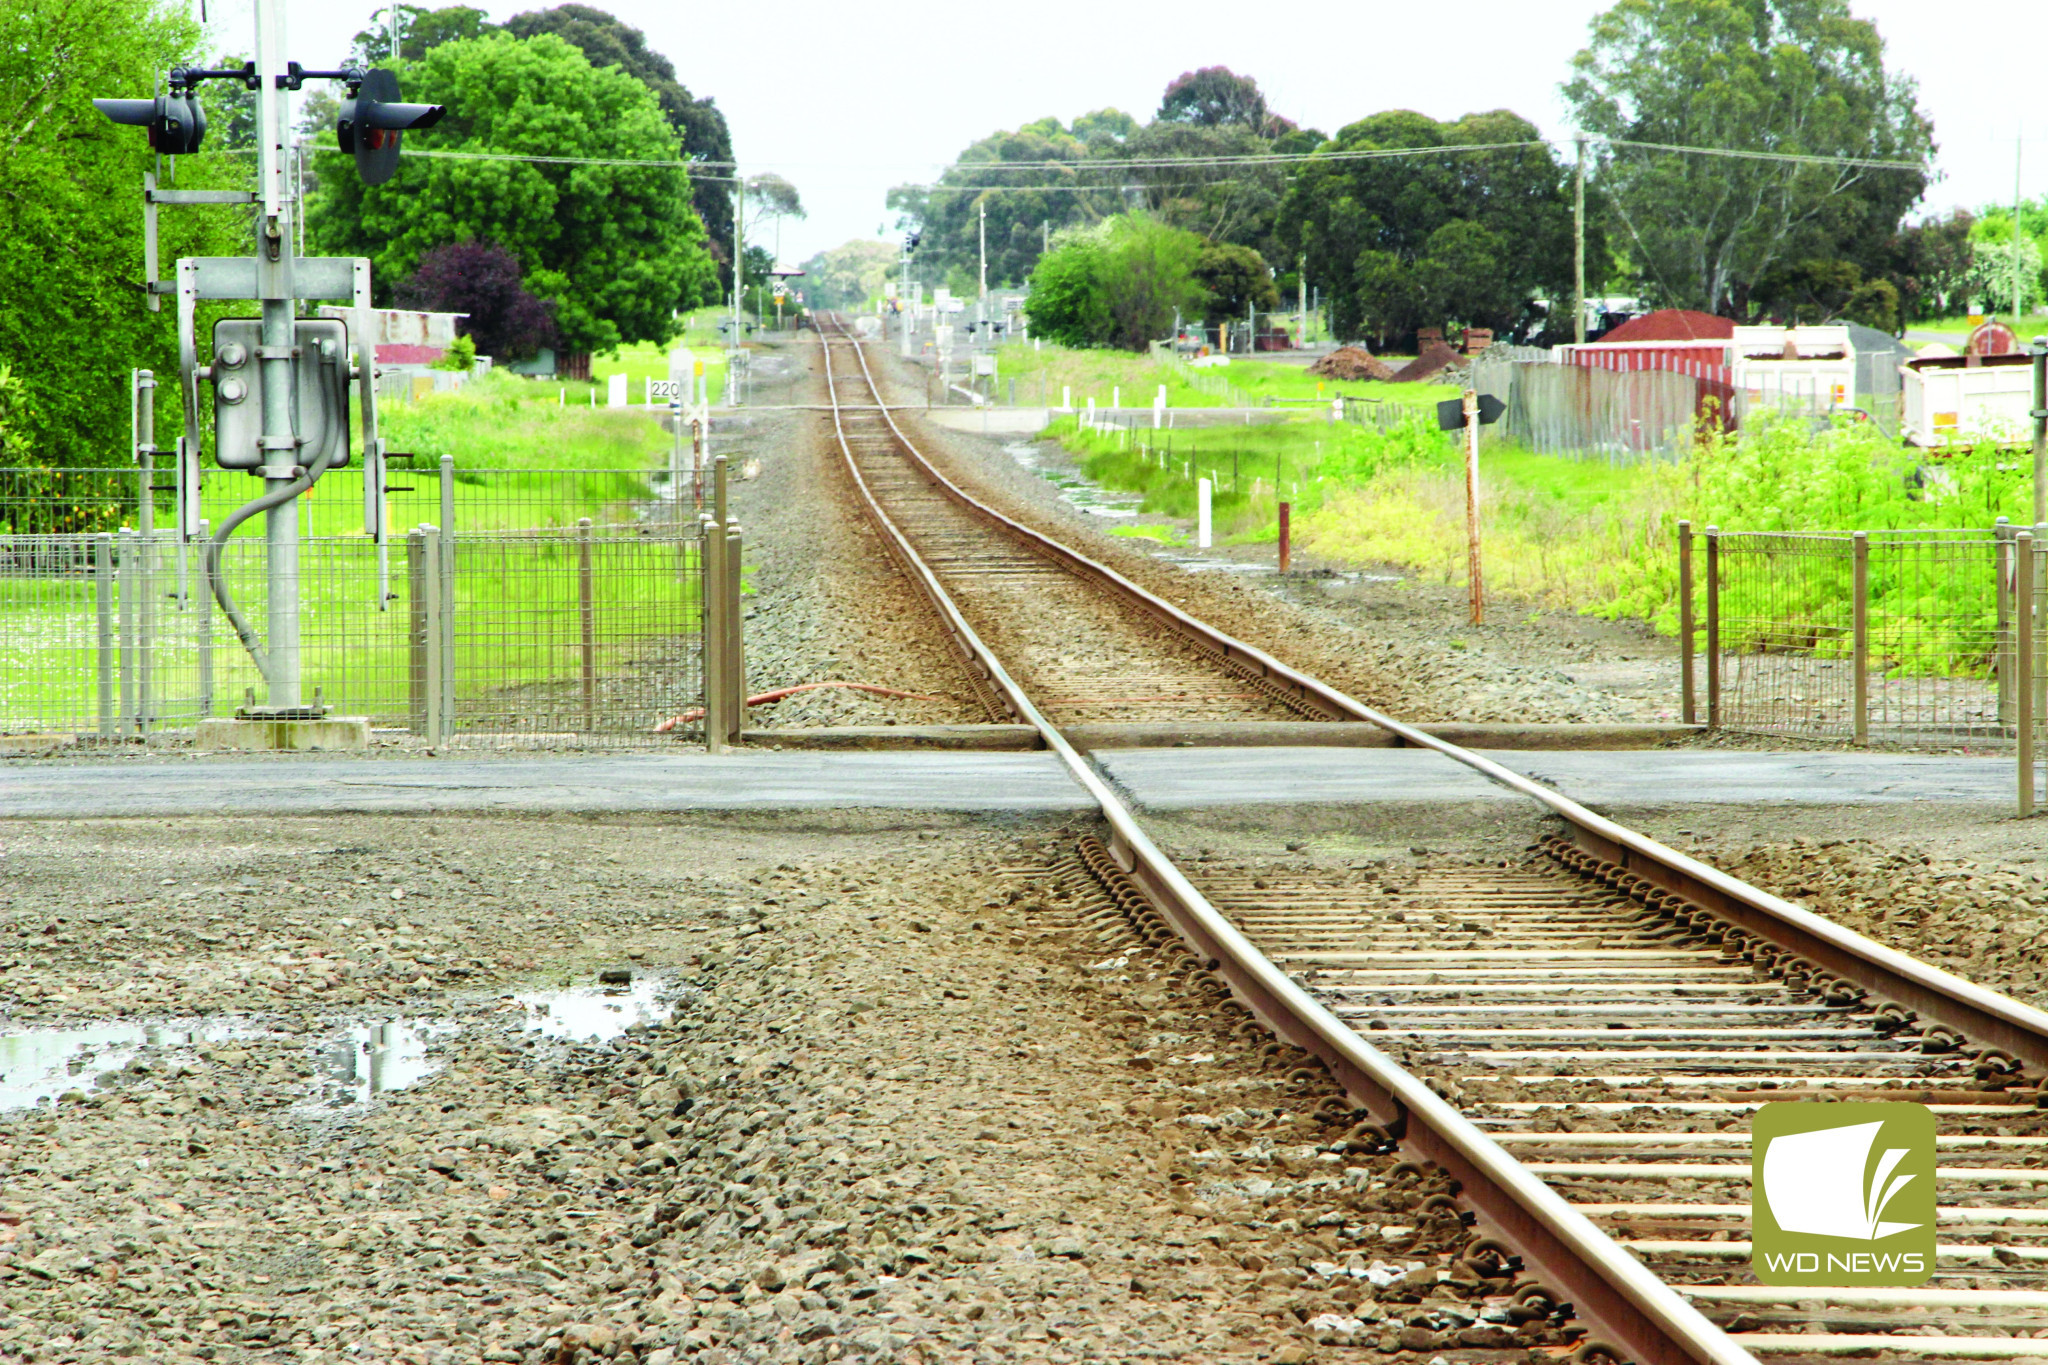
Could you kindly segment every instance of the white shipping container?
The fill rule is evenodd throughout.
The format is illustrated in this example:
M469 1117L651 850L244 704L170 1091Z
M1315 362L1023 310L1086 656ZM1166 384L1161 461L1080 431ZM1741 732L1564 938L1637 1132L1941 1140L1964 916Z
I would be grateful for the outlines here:
M2029 440L2032 391L2031 359L2025 355L1983 357L1974 366L1961 356L1916 358L1902 365L1904 411L1903 436L1909 444L1929 449L1972 444L1983 439L2015 444Z
M1835 408L1852 406L1856 400L1856 354L1847 326L1737 326L1731 341L1736 355L1734 385L1745 394L1750 406L1795 405L1806 411L1827 412Z

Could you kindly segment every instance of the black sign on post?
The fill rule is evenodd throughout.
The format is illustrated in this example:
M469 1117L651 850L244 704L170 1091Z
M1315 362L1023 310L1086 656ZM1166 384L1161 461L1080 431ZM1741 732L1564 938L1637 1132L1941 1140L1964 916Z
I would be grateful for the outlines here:
M1451 399L1437 403L1437 410L1440 429L1447 431L1460 430L1465 426L1462 399ZM1498 421L1505 411L1505 402L1490 394L1481 393L1477 396L1476 403L1480 425L1489 425Z

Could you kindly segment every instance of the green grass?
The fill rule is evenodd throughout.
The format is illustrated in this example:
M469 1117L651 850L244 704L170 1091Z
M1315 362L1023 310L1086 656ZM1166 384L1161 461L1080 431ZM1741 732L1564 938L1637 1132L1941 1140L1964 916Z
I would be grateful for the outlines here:
M1451 386L1430 384L1342 383L1310 375L1302 363L1234 359L1229 365L1185 369L1150 356L1112 350L1078 349L1027 343L1007 343L998 351L998 392L1006 397L1013 378L1018 403L1060 405L1063 387L1070 390L1075 407L1085 408L1090 397L1101 408L1120 396L1123 407L1149 408L1159 386L1165 384L1170 407L1265 406L1269 400L1291 404L1330 400L1340 394L1401 405L1424 405L1458 395Z
M1921 458L1862 425L1815 432L1803 421L1756 421L1737 438L1704 440L1688 460L1621 465L1538 454L1490 439L1481 457L1481 502L1488 589L1603 617L1643 619L1668 635L1677 630L1676 528L1680 519L1733 531L1802 533L1987 528L2001 515L2023 522L2030 514L2029 467L1988 446L1944 459L1934 488L1910 482ZM1302 419L1283 424L1177 433L1083 431L1069 418L1052 427L1092 481L1143 495L1142 512L1185 519L1194 515L1196 477L1215 478L1218 535L1234 544L1270 541L1277 535L1276 501L1289 501L1297 548L1348 563L1397 565L1425 578L1461 583L1466 571L1465 485L1461 451L1419 416L1387 432ZM1890 556L1881 546L1872 551L1871 621L1881 667L1921 674L1978 672L1994 611L1992 573L1956 573L1957 561ZM1748 583L1731 579L1723 595L1724 617L1826 622L1845 617L1847 558L1784 565L1765 602ZM1823 632L1807 646L1823 654L1842 646ZM1729 643L1740 648L1739 627L1730 627Z
M1145 524L1130 524L1112 527L1108 532L1112 536L1152 540L1171 547L1185 546L1190 543L1189 537L1178 527L1165 523L1149 523Z
M1966 337L1973 329L1967 316L1907 324L1909 333L1927 332ZM2023 345L2036 336L2048 335L2048 313L2037 313L2025 316L2015 330ZM1989 320L2001 322L2011 327L2013 321L2011 312L2005 311L1989 316Z

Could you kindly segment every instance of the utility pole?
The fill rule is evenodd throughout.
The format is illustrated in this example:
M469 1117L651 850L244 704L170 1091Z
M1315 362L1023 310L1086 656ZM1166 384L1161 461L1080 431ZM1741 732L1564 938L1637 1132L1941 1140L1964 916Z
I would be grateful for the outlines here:
M299 637L299 510L292 492L301 453L294 431L295 381L295 298L292 280L294 189L289 180L284 51L284 9L281 0L257 0L255 7L257 90L259 218L256 281L261 310L262 437L260 442L266 491L279 501L265 513L268 560L268 703L273 709L302 706ZM394 48L397 31L394 5Z
M1300 345L1305 348L1308 335L1308 287L1306 281L1306 257L1304 253L1299 257L1298 270L1298 307L1300 315Z
M738 367L742 335L744 240L743 212L744 208L744 178L736 169L733 232L733 283L731 333L727 372L727 402L729 406L737 405Z
M1583 135L1575 140L1577 153L1574 194L1575 287L1574 294L1574 342L1583 346L1586 341L1585 287L1586 283L1585 256L1585 168L1587 141Z
M2023 133L2016 138L2015 191L2012 250L2012 270L2014 325L2016 335L2023 322L2023 277L2022 261L2024 240L2021 226L2023 200L2022 195Z
M1049 254L1049 218L1042 221L1042 254Z
M986 204L984 200L979 206L979 246L980 254L979 277L979 298L985 301L987 293L986 215Z

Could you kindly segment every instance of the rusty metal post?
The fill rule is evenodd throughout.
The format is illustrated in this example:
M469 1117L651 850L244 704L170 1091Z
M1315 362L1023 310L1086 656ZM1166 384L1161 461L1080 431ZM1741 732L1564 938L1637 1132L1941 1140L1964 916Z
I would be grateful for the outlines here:
M699 417L691 420L693 454L692 459L692 479L695 510L701 512L704 504L705 442L704 420Z
M1466 447L1466 502L1468 541L1468 574L1470 589L1470 620L1473 625L1484 624L1484 598L1479 517L1479 416L1476 390L1466 389L1462 397L1463 428Z
M583 716L583 730L587 733L595 730L596 708L596 683L592 543L591 539L592 519L585 517L579 519L577 526L581 685Z
M2017 735L2018 814L2023 818L2031 816L2035 808L2033 670L2034 636L2034 575L2033 534L2022 530L2015 535L2014 667L2015 683L2014 691Z
M1290 523L1291 505L1286 502L1279 502L1277 506L1278 528L1277 571L1282 574L1289 572L1291 557L1291 527Z
M1695 654L1696 650L1693 591L1693 527L1688 519L1678 522L1679 580L1678 584L1680 648L1682 673L1681 684L1681 717L1684 724L1696 724Z
M1721 698L1722 682L1720 628L1720 552L1718 527L1710 525L1705 530L1706 552L1706 676L1708 700L1708 728L1718 730L1721 725Z
M1855 531L1852 538L1852 615L1853 739L1858 746L1868 744L1869 681L1868 672L1869 649L1868 626L1868 565L1869 545L1867 532Z

